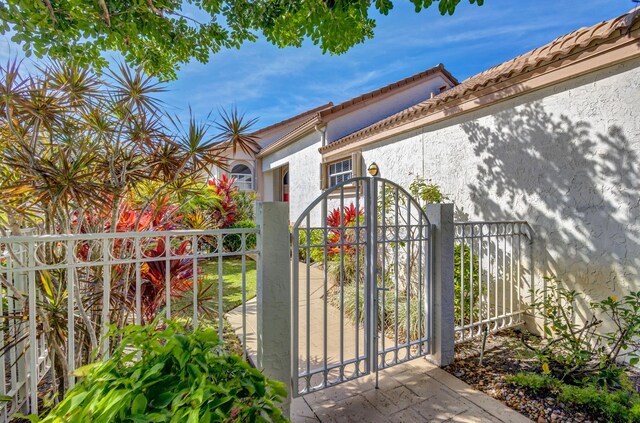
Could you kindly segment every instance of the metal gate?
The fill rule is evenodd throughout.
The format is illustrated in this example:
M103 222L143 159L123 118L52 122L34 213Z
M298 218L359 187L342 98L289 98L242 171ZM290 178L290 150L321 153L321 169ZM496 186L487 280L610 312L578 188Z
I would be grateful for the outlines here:
M293 395L298 396L374 373L377 381L378 371L431 353L432 320L429 313L432 302L431 225L420 204L402 187L386 179L374 177L358 177L340 183L327 190L308 207L293 225L292 296L292 355Z

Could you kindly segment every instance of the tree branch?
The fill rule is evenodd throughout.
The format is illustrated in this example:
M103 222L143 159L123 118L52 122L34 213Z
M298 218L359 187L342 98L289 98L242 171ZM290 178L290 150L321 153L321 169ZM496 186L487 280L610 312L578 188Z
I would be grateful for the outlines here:
M98 3L103 11L104 12L103 17L106 22L108 27L111 27L110 16L110 14L107 6L105 0L98 0ZM44 0L47 1L49 0Z
M156 8L154 4L153 5L153 0L146 0L147 4L152 11L152 12L158 16L162 17L163 15L162 11Z
M42 0L49 11L52 21L54 25L57 23L57 19L55 15L55 13L51 3L50 0Z

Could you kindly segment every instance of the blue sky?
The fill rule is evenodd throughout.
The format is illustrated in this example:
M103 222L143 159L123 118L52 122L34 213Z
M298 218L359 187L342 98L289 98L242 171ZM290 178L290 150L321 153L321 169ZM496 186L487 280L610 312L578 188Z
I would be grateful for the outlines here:
M178 80L169 83L167 92L161 95L170 113L185 116L190 105L202 119L211 111L234 106L249 116L259 118L258 127L268 125L329 101L336 103L396 81L441 63L460 80L547 43L573 30L621 15L638 4L629 0L485 0L484 6L478 7L463 0L454 16L441 16L435 6L416 15L408 0L395 0L395 7L388 16L373 16L378 21L375 37L339 56L323 55L318 47L308 42L300 48L279 49L262 40L245 45L239 50L228 50L213 56L208 64L189 63L178 74ZM6 39L0 41L0 56L6 56L9 49L17 51Z

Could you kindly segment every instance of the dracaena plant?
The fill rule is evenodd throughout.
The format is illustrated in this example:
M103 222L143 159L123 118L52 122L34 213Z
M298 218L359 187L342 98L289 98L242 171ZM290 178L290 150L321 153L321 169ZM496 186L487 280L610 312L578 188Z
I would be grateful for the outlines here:
M166 88L141 71L122 66L101 76L73 63L50 63L27 73L15 59L0 68L0 234L21 234L21 228L27 227L39 234L62 234L88 232L147 231L157 229L172 229L178 224L177 211L163 206L164 199L180 197L180 193L193 188L192 184L207 175L212 166L224 164L222 153L227 149L253 151L257 148L256 140L246 133L252 123L236 112L224 113L218 126L190 118L185 121L167 115L155 96ZM77 328L75 342L77 366L91 361L91 351L98 350L102 311L102 271L89 266L70 270L39 272L36 285L42 299L37 308L38 329L48 337L50 357L59 393L68 386L66 344L67 295L72 289L75 294L74 316ZM112 312L111 321L118 326L126 324L132 314L130 296L134 266L113 266L111 286ZM46 242L37 252L39 261L45 263L58 262L65 253L64 246ZM78 261L94 259L102 254L100 244L69 246ZM24 304L27 296L0 273L0 281L9 296ZM135 251L123 241L112 245L110 254L120 258L130 257ZM158 246L151 242L145 247L152 251ZM25 316L10 316L16 320Z

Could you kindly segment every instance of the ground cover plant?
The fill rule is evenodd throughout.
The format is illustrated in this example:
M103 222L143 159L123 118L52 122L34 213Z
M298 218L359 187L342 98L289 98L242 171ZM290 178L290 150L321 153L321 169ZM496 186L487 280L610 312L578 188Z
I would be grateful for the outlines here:
M286 422L277 404L287 396L284 384L267 378L237 355L226 352L213 329L191 331L174 322L161 320L147 326L130 326L112 332L111 336L121 339L110 358L78 368L74 373L79 379L76 385L68 391L64 399L41 420L33 419L44 423L69 422L88 422L103 423L132 421L139 422Z

